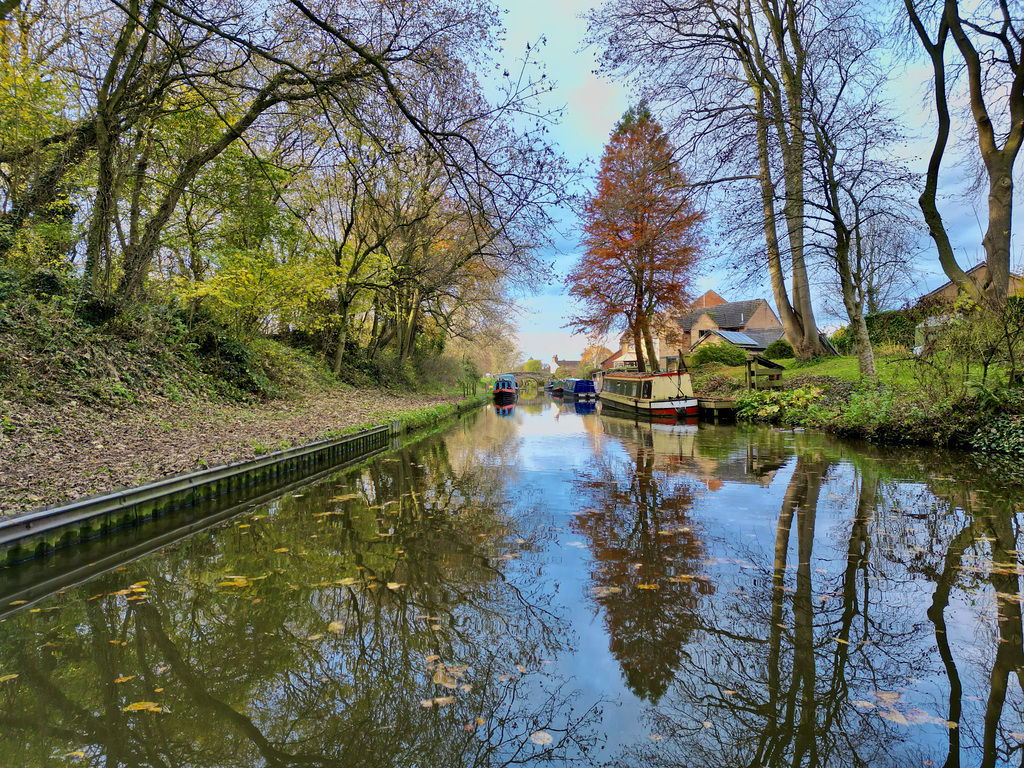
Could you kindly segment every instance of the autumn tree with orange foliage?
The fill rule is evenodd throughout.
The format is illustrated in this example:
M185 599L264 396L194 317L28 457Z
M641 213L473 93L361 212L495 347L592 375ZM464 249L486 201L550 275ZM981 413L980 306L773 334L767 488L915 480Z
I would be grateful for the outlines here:
M567 326L573 330L600 337L615 329L627 332L634 341L639 372L646 371L645 354L652 370L659 370L651 328L654 315L666 309L685 306L690 279L703 246L701 227L705 214L695 208L689 196L684 176L673 159L673 149L664 131L653 118L643 102L638 108L627 111L616 127L602 157L596 190L585 205L583 232L584 255L565 279L570 295L578 301L581 311Z

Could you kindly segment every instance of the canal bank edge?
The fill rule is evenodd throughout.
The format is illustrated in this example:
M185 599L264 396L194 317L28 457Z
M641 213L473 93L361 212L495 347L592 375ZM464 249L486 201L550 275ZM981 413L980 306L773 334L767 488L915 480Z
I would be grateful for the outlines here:
M302 474L320 472L333 464L355 460L386 448L393 438L427 428L485 404L489 397L481 395L450 404L437 405L411 411L386 424L361 427L341 437L313 442L264 455L251 460L214 467L158 480L135 488L122 489L80 499L62 505L20 513L0 521L0 566L7 566L154 519L228 495L237 496L246 489Z

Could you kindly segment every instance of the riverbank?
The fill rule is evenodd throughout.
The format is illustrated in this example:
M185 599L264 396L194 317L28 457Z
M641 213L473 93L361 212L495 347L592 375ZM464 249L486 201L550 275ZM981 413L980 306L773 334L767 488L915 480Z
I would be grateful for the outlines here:
M808 364L780 361L786 366L781 389L747 393L743 384L743 368L707 368L694 375L698 394L736 397L738 419L782 426L820 429L839 436L892 445L906 444L957 448L995 454L1024 455L1024 389L981 385L936 374L905 355L878 356L879 382L875 385L860 382L856 359L848 357L828 358Z
M296 394L285 400L237 404L193 398L174 402L163 396L150 397L136 405L116 410L85 407L80 404L39 405L33 408L5 402L5 428L0 436L0 518L119 488L135 486L169 476L251 458L277 450L318 440L401 418L416 420L442 406L454 406L462 399L459 395L423 394L400 395L382 390L341 387Z

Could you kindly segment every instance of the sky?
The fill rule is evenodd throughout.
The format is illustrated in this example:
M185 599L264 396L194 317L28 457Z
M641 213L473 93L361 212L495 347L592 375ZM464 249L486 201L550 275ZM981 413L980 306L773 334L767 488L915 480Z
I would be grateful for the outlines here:
M532 49L542 36L548 40L538 53L556 87L549 96L548 107L565 107L562 121L551 129L553 139L571 162L591 161L591 175L615 124L632 102L626 86L594 75L597 51L581 47L587 24L579 15L601 3L596 0L497 0L505 10L504 23L507 30L506 56L520 55L528 43ZM536 358L547 364L555 354L561 359L578 360L587 345L586 337L571 334L564 328L574 309L561 282L540 286L538 294L519 300L523 310L518 321L518 345L525 357ZM923 173L932 142L925 84L929 81L930 69L922 65L896 69L891 85L893 102L903 110L913 138L902 153L913 171ZM983 256L980 244L986 216L983 193L978 204L971 204L952 194L952 186L963 181L948 160L943 167L943 182L951 194L939 203L962 267L974 266ZM545 256L562 279L578 258L579 250L573 219L564 217L555 248ZM742 296L731 295L725 275L710 271L694 281L697 294L713 288L729 301L764 297L774 306L769 283L747 289ZM924 252L919 258L919 286L922 294L946 282L927 236L922 237ZM1014 251L1011 268L1019 268L1019 251ZM605 340L606 345L615 350L618 340ZM827 328L830 321L819 318L819 325Z

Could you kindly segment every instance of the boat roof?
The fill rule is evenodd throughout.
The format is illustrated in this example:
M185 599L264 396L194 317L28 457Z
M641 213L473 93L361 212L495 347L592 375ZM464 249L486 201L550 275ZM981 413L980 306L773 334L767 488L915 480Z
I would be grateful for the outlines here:
M611 377L618 378L623 378L636 379L658 377L664 377L682 375L688 375L688 371L678 371L650 372L640 373L633 371L616 370L606 372L603 377L607 378Z

